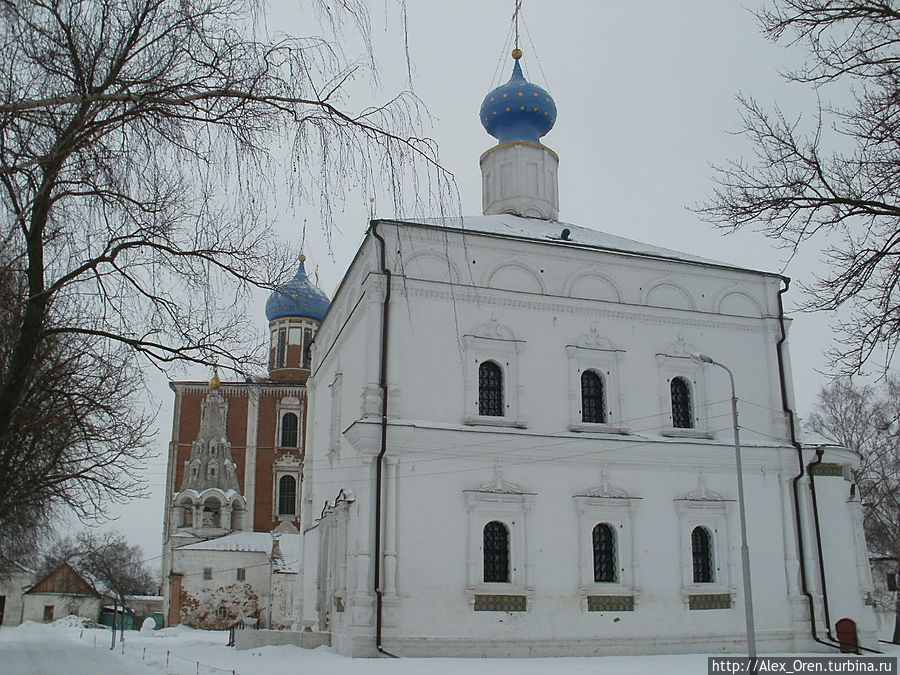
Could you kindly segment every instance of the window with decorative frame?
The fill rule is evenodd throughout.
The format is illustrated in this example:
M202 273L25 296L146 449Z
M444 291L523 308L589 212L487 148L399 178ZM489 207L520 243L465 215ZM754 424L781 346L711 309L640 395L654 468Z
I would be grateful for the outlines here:
M661 434L665 436L693 438L712 438L713 434L709 427L705 379L705 371L701 363L697 363L687 354L666 354L658 353L656 357L659 370L660 386L660 410Z
M609 433L628 433L623 424L623 395L619 380L623 351L616 348L595 329L580 337L575 345L566 345L569 373L569 404L570 412L568 430L573 431Z
M300 502L300 491L302 464L300 457L293 453L286 452L276 457L273 467L272 518L282 521L296 520L299 516Z
M296 395L288 395L278 401L276 410L277 420L275 444L279 448L288 448L292 449L301 447L303 443L303 435L304 431L302 427L304 402Z
M533 494L519 492L520 488L499 479L478 489L464 491L467 505L468 517L467 595L472 609L479 610L479 604L488 601L500 608L511 602L518 607L515 611L527 611L534 593L531 583L531 570L528 541L528 518L534 498Z
M708 489L701 473L699 489L683 498L675 500L676 509L679 519L683 600L689 609L727 609L731 607L737 590L732 584L732 570L737 568L729 556L729 530L728 525L734 501L724 499L718 494Z
M639 571L638 560L634 552L634 514L642 498L630 496L622 490L610 486L604 474L601 485L573 497L578 517L579 549L579 592L582 598L582 611L601 611L606 608L629 612L634 609L640 594L638 583Z
M466 365L464 371L465 405L463 420L465 424L527 427L521 412L522 386L519 380L519 357L525 343L515 338L511 330L494 321L477 329L474 334L463 336Z

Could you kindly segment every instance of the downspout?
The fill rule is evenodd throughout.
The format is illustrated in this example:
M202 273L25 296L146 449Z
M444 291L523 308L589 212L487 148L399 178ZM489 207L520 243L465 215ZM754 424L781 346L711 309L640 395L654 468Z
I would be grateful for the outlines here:
M821 447L816 449L816 459L809 464L809 476L820 579L822 587L823 605L826 623L826 636L831 642L826 642L818 638L815 625L814 608L814 601L807 585L799 501L799 481L803 476L806 468L803 459L802 447L796 438L796 433L793 410L789 407L786 390L786 380L783 361L782 346L786 339L786 331L784 325L783 295L789 288L790 280L783 276L784 286L778 293L779 318L782 334L777 344L777 354L781 384L783 410L788 414L791 444L797 449L799 472L792 481L802 590L808 601L812 637L816 642L834 648L842 648L842 644L833 637L830 629L831 623L824 566L824 558L821 537L821 531L814 477L812 467L822 462L824 451ZM884 653L879 651L857 645L857 649L873 653Z
M387 423L388 401L387 376L389 333L389 323L392 276L386 265L385 242L377 230L378 222L373 220L371 228L372 234L379 241L380 268L387 281L382 308L381 343L379 385L382 399L381 424L381 440L380 451L376 459L374 534L375 535L374 588L376 599L376 648L377 652L397 659L397 656L386 651L382 645L383 611L383 591L381 581L382 543L382 512L383 462L387 447Z
M778 291L778 318L781 331L781 336L776 345L776 349L781 389L782 407L788 419L790 436L790 441L797 453L799 472L792 480L792 490L795 509L794 515L795 519L802 594L806 597L808 605L811 633L812 639L816 642L834 648L838 646L821 640L817 635L815 621L815 608L814 599L808 588L802 525L800 514L799 483L805 472L802 447L796 438L795 417L794 412L790 407L787 396L786 374L784 366L783 347L786 340L785 318L783 303L783 294L789 289L790 281L788 277L782 277L784 287Z
M827 638L840 645L843 650L844 646L831 633L830 629L831 623L824 566L824 560L821 533L820 520L818 511L814 472L813 467L821 463L824 455L824 450L821 446L816 449L816 459L808 465L813 509L816 539L818 550L818 558L820 570L820 576L823 592L823 600L826 621L828 626L827 631ZM857 644L854 649L872 653L884 653L881 651L864 647L864 646Z
M824 568L824 562L823 549L821 539L821 530L817 502L817 496L815 488L814 468L822 462L824 451L823 447L817 447L815 451L816 453L816 459L808 465L808 469L816 539L820 581L822 587L823 605L826 623L826 634L829 640L834 642L838 642L832 635L830 630L831 622L827 591L826 578Z

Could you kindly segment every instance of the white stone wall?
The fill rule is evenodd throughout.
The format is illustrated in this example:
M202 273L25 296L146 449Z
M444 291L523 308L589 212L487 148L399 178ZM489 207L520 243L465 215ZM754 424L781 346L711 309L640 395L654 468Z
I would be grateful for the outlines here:
M23 621L44 622L44 607L50 605L54 606L53 620L57 620L68 615L74 615L97 621L99 617L101 606L101 599L88 596L78 596L50 593L29 593L24 596Z
M493 237L457 233L380 223L394 279L390 318L388 441L384 483L384 645L400 654L461 655L631 653L744 649L744 621L729 384L724 371L692 362L689 353L707 353L733 370L738 394L758 639L762 650L813 649L800 593L791 483L798 466L782 407L777 358L779 278L745 271ZM379 274L376 243L370 234L365 241L316 338L304 487L306 540L301 596L303 626L332 631L332 645L341 653L373 653L374 465L380 446L380 393L377 389L384 276ZM829 518L829 534L823 538L833 621L845 616L856 619L863 639L874 639L874 625L857 568L860 534L843 486L825 478L819 496L820 516ZM628 541L626 583L606 588L584 582L591 563L584 519L605 522L620 515L620 541ZM481 584L481 527L497 518L510 528L513 572L510 585ZM593 366L609 374L610 428L579 426L578 369ZM499 420L477 415L477 364L488 358L504 366L507 410ZM706 525L714 536L716 581L707 586L692 583L690 531ZM691 382L697 420L695 430L672 430L668 380L681 375ZM475 595L525 595L527 612L474 611ZM634 611L587 611L587 595L633 595ZM691 610L688 596L714 593L729 598L730 609ZM332 525L337 509L317 524L317 518L344 490L352 494L342 528ZM595 510L579 514L579 495L604 495ZM832 448L830 463L855 465L854 456ZM810 583L816 586L814 550L807 546ZM339 612L334 595L335 577L343 578Z
M19 625L22 620L24 600L24 591L30 584L33 575L27 572L15 571L5 577L0 578L0 596L5 597L3 616L0 625L7 626Z
M268 626L268 608L270 604L271 584L270 565L266 553L251 551L192 550L175 549L173 553L173 572L182 575L181 612L181 623L201 628L222 629L229 627L240 617L260 614L261 625ZM212 568L212 579L204 579L204 568ZM237 580L237 569L244 569L245 580ZM217 613L220 607L225 607L225 617Z

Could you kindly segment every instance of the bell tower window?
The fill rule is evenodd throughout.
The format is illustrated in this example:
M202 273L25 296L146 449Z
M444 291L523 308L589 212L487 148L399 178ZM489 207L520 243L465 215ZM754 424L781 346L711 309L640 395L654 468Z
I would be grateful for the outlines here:
M277 333L276 344L276 349L275 368L281 368L285 367L286 354L287 348L287 328L280 328Z
M292 412L287 412L282 416L281 423L281 429L280 446L295 448L298 444L298 418L296 414Z

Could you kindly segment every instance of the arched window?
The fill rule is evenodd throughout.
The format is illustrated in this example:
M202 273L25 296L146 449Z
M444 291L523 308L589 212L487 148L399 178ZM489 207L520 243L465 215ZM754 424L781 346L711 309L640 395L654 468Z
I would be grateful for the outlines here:
M493 361L484 361L479 366L479 414L483 416L503 416L504 412L503 389L503 373L499 365Z
M298 418L295 413L289 412L283 415L281 421L281 447L297 447L298 443Z
M290 475L286 475L281 477L279 481L278 510L278 515L296 515L296 507L297 485L295 477Z
M588 423L607 423L604 382L602 376L591 370L585 370L581 376L582 414L582 421Z
M483 554L484 558L483 573L485 583L497 582L508 583L510 579L509 556L509 531L504 523L497 521L491 521L484 526L483 533Z
M204 527L221 527L220 517L221 505L216 499L210 497L205 500L203 507L201 526Z
M693 583L712 583L714 579L713 554L712 547L712 536L707 528L700 526L693 528L691 535L693 570Z
M615 532L609 524L599 523L593 528L592 537L594 577L594 582L617 582L617 562Z
M674 428L694 428L693 409L690 386L685 378L681 377L676 377L671 380L670 386L671 394L672 422Z

